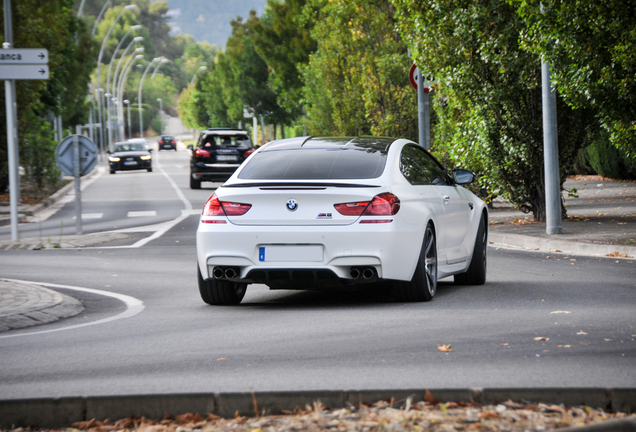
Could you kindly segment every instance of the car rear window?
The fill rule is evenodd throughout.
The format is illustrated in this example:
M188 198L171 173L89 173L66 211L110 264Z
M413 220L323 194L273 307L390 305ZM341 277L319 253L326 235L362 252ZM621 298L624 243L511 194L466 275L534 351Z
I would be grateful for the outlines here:
M265 151L254 154L240 173L238 177L242 179L261 180L287 179L293 180L328 179L366 179L379 177L385 168L387 152L370 148L304 148L275 151Z
M114 148L116 152L137 151L142 151L146 150L146 149L145 145L141 144L121 144L123 145L118 145Z
M205 147L215 148L250 147L251 143L249 137L244 134L238 134L234 135L209 135L205 137L202 143L202 147L207 148Z

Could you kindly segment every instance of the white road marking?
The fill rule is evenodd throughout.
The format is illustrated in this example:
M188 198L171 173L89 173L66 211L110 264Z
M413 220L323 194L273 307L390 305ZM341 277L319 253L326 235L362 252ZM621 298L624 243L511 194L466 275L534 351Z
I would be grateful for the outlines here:
M186 210L190 210L192 209L192 205L188 199L184 196L181 190L170 176L160 167L161 168L159 168L161 172L167 179L172 186L178 196L184 204Z
M131 211L127 213L127 217L154 217L157 215L156 211Z
M103 217L103 213L82 213L82 220L87 219L100 219ZM75 220L76 218L74 215L73 219Z
M126 310L118 315L87 323L79 324L61 328L40 331L0 336L0 339L15 337L49 333L74 329L93 325L102 324L120 319L127 318L137 315L144 310L145 306L142 301L133 297L121 294L100 290L73 286L27 281L8 279L4 279L12 282L21 283L26 283L44 287L59 288L89 293L114 298L123 302L126 306Z

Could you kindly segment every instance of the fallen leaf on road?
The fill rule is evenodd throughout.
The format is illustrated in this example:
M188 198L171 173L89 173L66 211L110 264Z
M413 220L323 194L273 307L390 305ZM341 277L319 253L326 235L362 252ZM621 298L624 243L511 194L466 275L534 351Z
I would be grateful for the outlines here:
M554 311L549 314L569 314L572 312L570 311L562 311L558 310L560 311Z
M612 339L606 339L608 338L604 339L606 341L612 341Z
M426 390L424 397L425 402L426 402L430 404L435 405L440 401L436 399L429 390Z
M444 352L448 352L452 351L451 344L447 344L449 345L439 345L437 346L440 351Z
M217 361L225 361L228 359L226 358L221 358L217 359Z
M499 345L503 346L507 346L510 344L506 343L503 343Z
M582 331L581 331L576 334L578 335L587 335L587 333Z
M543 337L535 337L534 340L537 341L549 341L549 338Z

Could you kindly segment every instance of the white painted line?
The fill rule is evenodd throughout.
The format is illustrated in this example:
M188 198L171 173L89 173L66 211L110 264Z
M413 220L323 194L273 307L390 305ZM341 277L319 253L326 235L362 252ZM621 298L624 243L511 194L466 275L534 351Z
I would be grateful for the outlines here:
M118 315L87 323L79 324L61 328L48 330L1 336L0 339L23 336L43 334L80 328L95 325L102 324L113 321L134 316L138 314L144 310L145 306L142 301L133 297L121 294L101 290L72 286L28 281L9 279L4 280L19 283L26 283L44 287L59 288L89 293L114 298L123 302L126 306L126 310Z
M100 219L103 217L103 213L82 213L82 220L87 219ZM73 219L75 220L76 218L74 215Z
M157 215L155 211L131 211L127 213L127 217L153 217Z
M171 177L160 167L161 168L159 168L161 172L167 179L172 186L175 191L177 195L182 201L184 203L185 207L186 210L190 210L192 209L192 205L189 200L185 197L181 190Z

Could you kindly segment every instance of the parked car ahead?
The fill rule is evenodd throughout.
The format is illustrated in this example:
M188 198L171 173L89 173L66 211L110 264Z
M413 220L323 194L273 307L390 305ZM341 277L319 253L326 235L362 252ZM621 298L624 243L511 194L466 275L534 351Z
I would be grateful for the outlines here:
M129 142L119 142L114 145L113 150L109 150L109 160L110 174L115 174L116 171L121 170L134 170L145 169L149 172L152 172L152 160L151 151L145 143L128 141Z
M430 301L436 293L438 279L454 275L455 283L466 285L480 285L486 282L486 256L488 225L488 211L484 201L462 186L473 182L476 176L470 171L458 169L450 173L425 149L410 140L381 137L301 137L271 142L258 149L235 173L230 179L212 194L203 209L196 236L198 285L203 301L210 304L236 304L241 301L249 284L266 284L272 289L348 289L369 287L378 282L402 301Z
M190 189L201 189L201 181L220 182L228 180L241 164L254 150L249 135L246 131L235 129L208 129L200 134L196 147L188 146L192 152L190 168Z
M158 151L171 149L172 150L177 151L177 145L175 137L170 135L162 135L158 141Z

